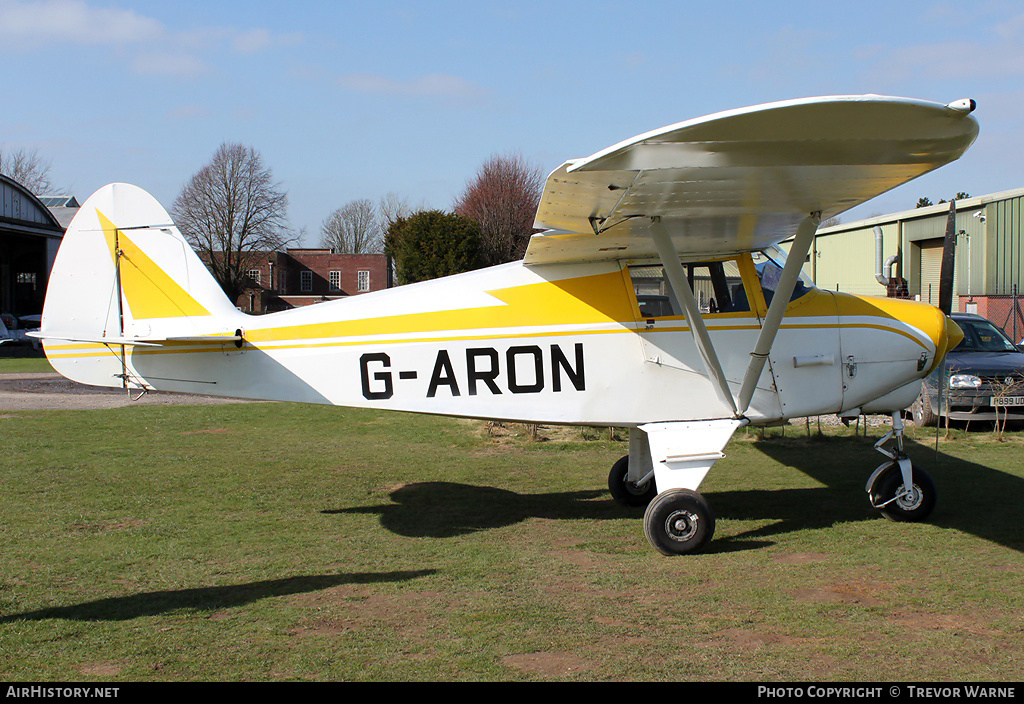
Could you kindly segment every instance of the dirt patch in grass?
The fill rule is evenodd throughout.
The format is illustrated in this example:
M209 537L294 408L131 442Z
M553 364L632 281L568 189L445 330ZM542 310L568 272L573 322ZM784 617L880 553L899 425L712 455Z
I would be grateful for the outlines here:
M1002 635L1000 631L994 630L982 624L986 619L963 612L952 614L933 614L900 610L892 613L889 617L892 622L904 628L921 631L949 631L959 633L970 633L974 635L997 637Z
M873 583L849 583L831 585L815 588L798 589L790 594L797 601L831 603L858 604L864 606L878 606L884 603L879 596L885 589L884 585Z
M119 675L122 669L122 665L111 663L106 663L101 662L85 664L77 668L77 671L80 675L98 677L113 677Z
M509 655L501 659L501 664L518 671L545 679L550 678L565 677L594 670L595 664L572 653L545 652Z

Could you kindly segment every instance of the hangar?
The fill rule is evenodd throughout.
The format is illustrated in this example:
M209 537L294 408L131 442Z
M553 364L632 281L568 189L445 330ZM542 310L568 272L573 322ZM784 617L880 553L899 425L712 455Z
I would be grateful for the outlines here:
M13 179L0 174L0 312L17 317L41 313L48 276L65 228L46 204ZM68 200L64 199L63 207L67 207Z
M937 305L942 247L950 205L947 201L938 204L819 229L804 270L819 288L837 290L860 295L900 295ZM1024 337L1024 304L1021 287L1024 276L1024 188L956 201L956 242L953 311L978 313L1002 328L1017 343Z

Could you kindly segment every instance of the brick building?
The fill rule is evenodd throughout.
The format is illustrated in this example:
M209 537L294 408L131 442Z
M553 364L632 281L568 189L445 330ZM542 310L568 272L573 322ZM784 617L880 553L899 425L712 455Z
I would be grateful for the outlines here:
M248 272L252 287L242 294L236 304L241 311L258 313L278 311L388 288L393 285L389 258L382 254L339 254L330 249L314 249L290 248L285 251L268 252L261 256Z

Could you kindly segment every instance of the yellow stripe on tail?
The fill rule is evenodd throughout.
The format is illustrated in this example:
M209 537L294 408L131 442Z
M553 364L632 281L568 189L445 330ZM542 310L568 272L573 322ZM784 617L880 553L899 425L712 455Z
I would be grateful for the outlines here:
M168 318L210 315L209 311L200 304L142 251L123 230L119 229L97 209L97 213L113 263L117 267L120 260L120 279L122 291L133 318L138 319Z

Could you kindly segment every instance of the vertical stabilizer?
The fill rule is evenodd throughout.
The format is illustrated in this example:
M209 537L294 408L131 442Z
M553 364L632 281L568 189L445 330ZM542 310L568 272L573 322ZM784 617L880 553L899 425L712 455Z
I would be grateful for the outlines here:
M178 231L163 207L145 191L129 184L110 184L97 191L84 203L63 237L49 280L39 336L43 338L47 355L54 368L65 376L89 384L108 386L129 385L129 358L132 346L159 344L160 339L219 334L239 328L243 318Z

